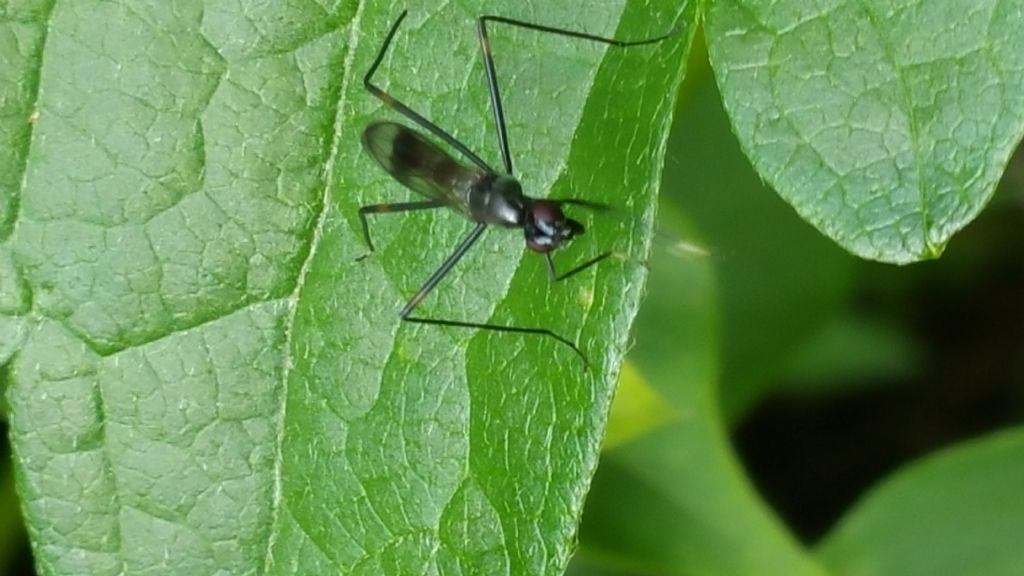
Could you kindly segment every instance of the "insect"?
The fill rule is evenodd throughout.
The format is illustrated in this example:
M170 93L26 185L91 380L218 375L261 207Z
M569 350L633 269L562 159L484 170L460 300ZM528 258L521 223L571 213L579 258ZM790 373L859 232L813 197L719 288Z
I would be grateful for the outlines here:
M391 27L376 57L364 77L364 87L374 96L461 154L469 163L459 161L423 134L401 124L388 121L376 121L366 126L361 141L369 154L390 176L427 199L418 201L376 204L361 207L358 212L367 246L373 252L367 217L371 214L391 213L442 208L457 210L476 225L400 310L401 320L415 323L547 336L569 347L588 365L587 357L574 342L546 328L505 325L413 316L415 308L440 282L477 241L488 226L522 229L527 247L544 256L549 280L553 283L567 279L609 257L612 252L604 252L561 274L557 273L551 253L586 231L581 223L565 216L563 206L576 206L600 212L610 209L607 205L578 198L540 199L525 195L513 171L502 104L487 32L488 22L623 47L657 43L676 33L678 29L657 37L636 41L624 41L497 16L484 15L477 19L477 32L481 48L504 173L498 172L460 141L373 83L373 78L407 12L403 11Z

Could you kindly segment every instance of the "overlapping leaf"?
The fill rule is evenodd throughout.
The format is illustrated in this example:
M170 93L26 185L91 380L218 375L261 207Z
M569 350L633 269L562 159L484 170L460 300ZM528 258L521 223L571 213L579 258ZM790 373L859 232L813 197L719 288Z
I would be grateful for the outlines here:
M989 200L1024 129L1024 6L1019 0L989 0L828 2L729 0L708 3L707 20L710 56L737 136L759 173L807 220L847 250L863 257L901 263L937 256L955 232L972 220Z

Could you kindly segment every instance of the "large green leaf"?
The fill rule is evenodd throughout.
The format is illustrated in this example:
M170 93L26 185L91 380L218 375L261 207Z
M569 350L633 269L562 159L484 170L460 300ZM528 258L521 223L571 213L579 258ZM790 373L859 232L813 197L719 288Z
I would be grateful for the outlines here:
M1024 3L1020 0L887 0L810 2L802 1L724 0L708 3L707 32L712 62L738 138L760 174L807 220L848 250L860 256L892 262L906 262L937 256L953 234L973 219L989 200L1010 156L1024 132Z
M562 285L549 286L540 258L522 258L522 238L492 230L421 308L432 316L549 327L578 341L594 367L589 374L569 349L549 339L401 324L395 312L469 227L452 212L376 218L372 223L379 252L366 259L355 211L360 204L411 197L360 151L358 133L372 116L396 117L363 91L360 81L390 23L405 5L288 3L84 2L7 5L0 14L1 57L18 65L17 91L3 94L2 160L16 172L0 181L5 218L0 233L0 331L20 492L40 571L49 574L142 573L558 573L568 560L582 501L594 467L612 387L640 294L664 142L692 26L662 45L621 50L497 26L491 32L517 169L528 193L606 201L621 209L617 217L586 219L589 233L555 258L563 269L609 247L622 255ZM663 32L682 18L676 1L563 3L536 8L467 1L431 9L415 4L380 72L381 84L498 163L472 18L487 11L634 39Z
M901 471L869 494L840 523L820 547L821 559L838 574L857 576L899 574L905 576L942 574L959 575L983 574L991 576L1020 574L1024 561L1020 535L1024 533L1024 495L1020 489L1024 482L1024 429L1017 428L943 451Z

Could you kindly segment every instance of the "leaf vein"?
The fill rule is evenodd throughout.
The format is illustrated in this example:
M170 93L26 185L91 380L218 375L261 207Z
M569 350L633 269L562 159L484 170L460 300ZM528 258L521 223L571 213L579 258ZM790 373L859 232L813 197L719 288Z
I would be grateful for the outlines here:
M331 192L330 175L339 155L339 137L345 114L345 102L352 76L354 57L359 38L359 27L366 3L361 0L350 23L350 34L342 74L342 83L335 111L335 120L331 136L331 147L324 170L324 189L315 226L307 255L302 265L292 293L289 298L292 306L285 327L285 337L283 347L284 361L282 365L281 386L281 406L277 418L277 430L274 449L273 487L270 513L271 521L264 556L263 574L269 573L273 560L272 553L278 532L283 500L283 448L288 398L288 382L295 363L290 350L293 344L295 323L300 297L324 230Z

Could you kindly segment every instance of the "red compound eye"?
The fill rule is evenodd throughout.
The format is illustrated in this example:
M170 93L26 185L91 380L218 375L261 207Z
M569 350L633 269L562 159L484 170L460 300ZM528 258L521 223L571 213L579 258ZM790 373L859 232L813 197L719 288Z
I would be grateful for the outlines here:
M530 211L533 221L541 227L549 228L553 231L559 224L566 219L559 204L555 202L544 200L539 200L532 203L530 207Z

